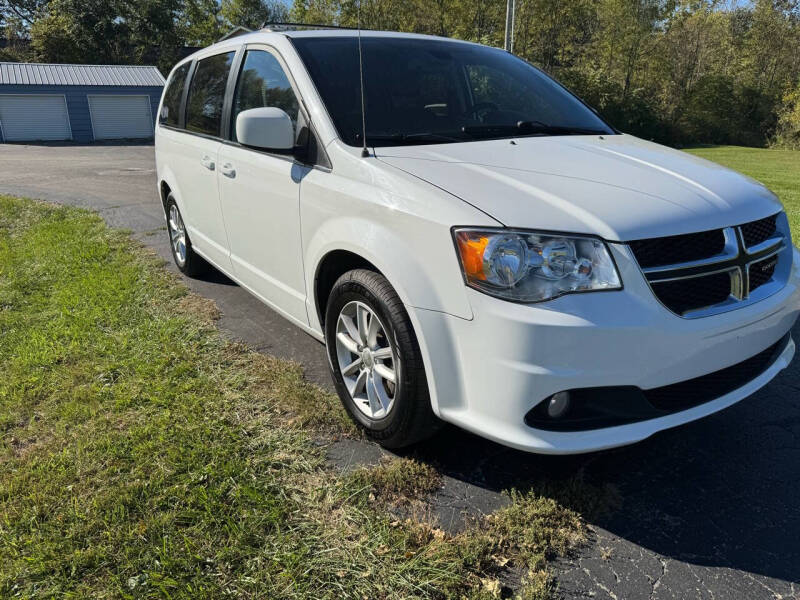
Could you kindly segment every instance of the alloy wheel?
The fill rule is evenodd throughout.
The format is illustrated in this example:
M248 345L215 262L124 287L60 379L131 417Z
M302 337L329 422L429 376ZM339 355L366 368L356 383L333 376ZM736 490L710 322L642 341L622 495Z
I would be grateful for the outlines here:
M385 329L376 313L363 302L351 301L342 308L338 318L336 330L336 351L339 367L347 390L355 405L364 415L375 420L385 418L392 409L397 392L398 378L398 360Z
M169 233L173 251L176 261L182 267L186 262L187 251L186 246L186 233L183 221L177 206L174 203L170 205L168 223Z

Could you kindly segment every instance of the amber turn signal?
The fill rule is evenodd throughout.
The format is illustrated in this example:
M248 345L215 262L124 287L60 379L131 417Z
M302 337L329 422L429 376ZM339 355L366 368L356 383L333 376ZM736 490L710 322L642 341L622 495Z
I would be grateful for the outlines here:
M460 256L464 271L469 279L485 280L486 276L483 270L484 254L489 241L488 237L468 231L461 231L456 234L457 243Z

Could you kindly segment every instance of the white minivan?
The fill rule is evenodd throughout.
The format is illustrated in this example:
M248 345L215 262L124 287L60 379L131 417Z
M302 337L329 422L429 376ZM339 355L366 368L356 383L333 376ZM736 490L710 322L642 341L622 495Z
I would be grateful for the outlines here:
M164 91L156 132L157 176L175 262L186 275L196 274L208 262L309 334L326 344L334 383L350 416L371 438L388 447L402 447L429 436L446 421L506 445L537 453L577 453L628 444L725 408L757 391L790 363L795 347L790 332L800 309L800 266L786 217L776 196L759 183L708 161L618 132L573 94L538 69L507 52L477 44L428 36L366 31L267 29L225 40L188 57L174 68Z

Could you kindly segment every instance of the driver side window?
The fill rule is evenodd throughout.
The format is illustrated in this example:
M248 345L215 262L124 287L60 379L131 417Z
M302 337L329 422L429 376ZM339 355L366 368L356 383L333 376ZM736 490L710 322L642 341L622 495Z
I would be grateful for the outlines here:
M265 50L247 50L237 84L232 110L232 122L231 131L233 140L236 141L236 118L240 112L254 108L267 107L276 107L285 111L289 116L296 134L299 107L299 103L284 71L275 56Z

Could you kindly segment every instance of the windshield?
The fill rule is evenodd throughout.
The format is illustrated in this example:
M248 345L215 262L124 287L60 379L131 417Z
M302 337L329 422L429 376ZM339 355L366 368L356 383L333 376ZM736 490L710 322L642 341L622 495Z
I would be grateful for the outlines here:
M454 142L538 135L612 134L613 130L577 98L548 76L524 61L502 50L477 45L439 40L380 37L367 36L362 36L367 144L371 146ZM353 146L362 146L362 133L358 44L357 37L295 37L292 41L305 64L344 142Z

